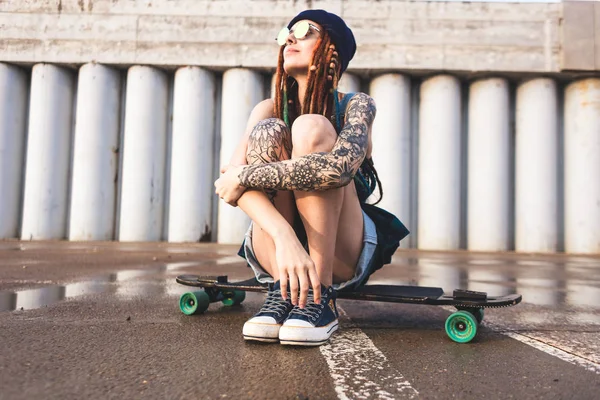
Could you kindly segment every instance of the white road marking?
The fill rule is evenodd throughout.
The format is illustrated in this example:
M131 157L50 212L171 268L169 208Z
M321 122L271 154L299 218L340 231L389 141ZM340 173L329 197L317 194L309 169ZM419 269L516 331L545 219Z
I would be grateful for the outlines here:
M545 343L537 339L529 337L521 333L507 331L502 333L514 339L533 347L546 353L552 355L570 363L580 366L586 369L586 370L600 374L600 365L581 357Z
M523 333L512 331L499 325L484 321L483 324L503 334L548 354L570 363L584 368L589 371L600 374L600 364L557 347L560 344L553 345L545 342L538 338L533 337Z
M550 344L542 341L542 339L533 337L524 333L513 331L508 328L501 325L484 320L482 324L496 331L514 339L562 360L581 367L596 374L600 374L600 364L594 361L569 352L558 347L560 343ZM454 307L448 306L441 307L452 312L456 311Z
M345 312L338 306L339 313L347 317L341 323L342 328L333 334L328 344L320 346L320 351L325 358L339 399L383 399L414 398L418 397L418 392L402 374L395 370L382 352L378 349L364 332L353 324Z

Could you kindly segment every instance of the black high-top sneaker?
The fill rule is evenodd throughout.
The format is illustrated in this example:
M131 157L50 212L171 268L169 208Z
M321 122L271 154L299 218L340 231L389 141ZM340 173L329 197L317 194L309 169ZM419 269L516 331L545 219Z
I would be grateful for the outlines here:
M327 287L321 286L321 300L319 304L315 303L312 289L309 289L308 302L303 310L297 306L292 310L279 331L279 340L281 344L288 345L317 346L326 343L330 337L338 328L338 320L339 314L336 305L336 292L331 286Z
M279 339L279 330L289 313L294 308L288 296L288 300L284 300L281 294L280 283L278 280L267 294L267 298L260 311L245 323L243 327L243 335L245 340L252 340L266 342L277 342Z

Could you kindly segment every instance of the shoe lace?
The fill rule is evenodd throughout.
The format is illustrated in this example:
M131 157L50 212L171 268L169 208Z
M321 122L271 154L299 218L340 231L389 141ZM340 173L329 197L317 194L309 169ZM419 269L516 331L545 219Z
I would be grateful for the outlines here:
M281 290L274 290L267 293L267 298L265 302L261 308L259 313L276 313L277 315L281 315L285 313L289 306L287 301L283 300L281 294Z
M299 308L298 306L294 307L290 313L290 317L293 315L297 315L307 317L314 321L316 321L322 312L323 308L324 307L322 303L316 304L313 299L310 294L306 305L304 309Z

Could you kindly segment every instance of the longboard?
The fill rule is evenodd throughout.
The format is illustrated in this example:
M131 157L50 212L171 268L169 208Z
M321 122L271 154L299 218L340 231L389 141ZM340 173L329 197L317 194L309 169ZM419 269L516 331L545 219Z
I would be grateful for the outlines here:
M493 308L513 306L521 302L522 296L518 294L513 294L505 296L489 296L484 292L456 289L451 296L444 294L443 288L416 286L384 285L367 285L353 291L337 291L337 299L343 299L385 302L436 305L448 305L456 307L457 311L451 314L447 319L445 325L446 334L454 341L460 343L470 342L477 334L479 324L483 320L485 308ZM260 283L254 278L237 282L229 282L227 276L214 276L180 275L175 279L179 284L200 288L204 290L184 293L180 298L179 302L180 310L187 315L200 314L207 310L211 303L220 301L225 305L230 306L238 304L244 301L246 292L265 292L269 291L269 285Z

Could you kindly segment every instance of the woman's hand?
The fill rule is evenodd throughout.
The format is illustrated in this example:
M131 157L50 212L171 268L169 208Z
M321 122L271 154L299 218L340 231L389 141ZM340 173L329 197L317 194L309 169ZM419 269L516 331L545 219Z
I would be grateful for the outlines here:
M282 237L274 238L274 242L276 251L276 260L278 268L282 297L286 300L288 285L290 291L292 304L297 305L301 308L304 308L307 302L309 288L313 287L313 294L315 303L320 303L321 293L320 280L315 267L314 263L301 244L294 233Z
M222 175L215 181L214 185L216 194L227 203L235 207L237 206L237 201L242 195L246 189L246 187L241 186L238 176L246 166L242 165L238 166L227 165L221 168Z

